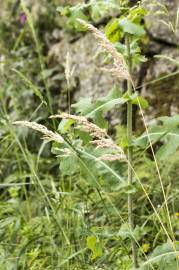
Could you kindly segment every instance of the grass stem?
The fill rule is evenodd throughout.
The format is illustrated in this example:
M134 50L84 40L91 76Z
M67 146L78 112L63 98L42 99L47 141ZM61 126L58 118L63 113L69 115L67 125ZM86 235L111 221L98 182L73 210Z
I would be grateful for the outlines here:
M133 150L131 145L132 143L132 103L130 99L129 100L127 104L127 129L128 145L129 143L128 150L128 160L129 164L132 164L132 154ZM130 230L133 231L134 229L134 224L133 209L132 194L128 194L128 219ZM128 35L126 35L126 43L128 59L128 64L129 72L131 75L132 71L132 58L130 48L130 36ZM136 269L138 266L137 259L137 255L136 244L134 240L135 239L131 239L132 254L133 260L133 264ZM131 185L133 184L133 172L131 168L132 167L128 165L128 184ZM128 80L127 85L128 95L131 96L132 94L132 85L131 80Z

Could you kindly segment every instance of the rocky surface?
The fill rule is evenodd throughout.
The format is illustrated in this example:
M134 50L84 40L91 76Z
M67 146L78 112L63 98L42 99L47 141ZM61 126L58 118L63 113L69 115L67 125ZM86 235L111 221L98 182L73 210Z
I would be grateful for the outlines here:
M153 1L155 0L150 1L146 0L148 1L145 1L145 7L149 12L145 19L145 22L148 33L157 41L176 45L179 44L179 28L177 24L179 23L177 19L177 12L179 9L179 1L177 0L161 0Z
M146 7L149 11L149 15L146 16L145 21L147 32L149 36L150 40L148 46L148 52L155 56L150 59L148 67L147 74L143 81L147 84L142 89L142 95L146 97L149 101L150 107L147 113L148 115L148 120L158 116L165 115L170 115L174 114L179 113L179 74L175 74L178 68L179 54L178 44L179 46L179 21L177 21L177 11L179 11L179 1L177 0L169 1L171 0L157 0L158 5L153 5L154 1L146 1ZM164 79L159 79L163 77L167 77ZM154 80L154 83L149 83ZM155 58L157 54L159 57Z
M174 49L168 48L163 48L161 55L162 58L154 58L150 61L146 76L145 78L144 85L142 88L141 94L146 97L149 102L150 106L148 110L148 119L152 119L153 117L157 117L163 115L171 115L179 113L179 71L177 75L177 71L178 65L171 60L167 60L164 56L170 57L175 61L179 61L179 52L178 48Z
M177 11L179 7L179 0L150 0L145 1L145 7L149 12L145 19L145 23L146 29L149 39L146 51L149 59L145 66L141 65L139 69L139 78L136 76L136 82L138 86L143 85L140 89L142 95L148 99L151 107L146 111L149 120L157 116L179 113L179 74L169 76L178 69L178 64L167 59L166 57L176 60L179 60L179 52L178 48L179 40L179 20L177 24ZM101 59L98 55L98 47L95 39L90 33L73 37L69 34L62 30L56 29L51 34L51 38L57 41L53 41L53 45L49 42L48 61L64 69L66 53L69 52L71 56L72 66L75 66L72 82L71 90L74 102L81 97L94 97L104 95L110 90L115 83L119 83L109 74L101 70ZM65 78L60 87L60 91L63 92L66 87ZM32 11L38 14L38 4ZM166 58L155 58L155 55L162 55ZM167 79L159 79L164 76L168 76ZM25 0L28 1L35 1L33 0ZM156 80L154 83L150 82Z
M99 54L99 48L97 44L95 39L91 33L87 33L80 38L74 42L70 42L69 39L70 37L66 34L63 35L62 41L58 43L51 47L50 51L48 56L50 61L55 61L61 65L65 66L67 52L69 52L71 60L71 65L74 66L74 71L72 81L73 79L73 87L77 86L77 81L79 81L77 90L75 96L75 101L80 97L90 97L94 98L108 93L112 87L117 81L107 72L102 71L101 66L102 68L102 60ZM75 78L76 80L76 85L75 82ZM79 78L79 80L76 79Z

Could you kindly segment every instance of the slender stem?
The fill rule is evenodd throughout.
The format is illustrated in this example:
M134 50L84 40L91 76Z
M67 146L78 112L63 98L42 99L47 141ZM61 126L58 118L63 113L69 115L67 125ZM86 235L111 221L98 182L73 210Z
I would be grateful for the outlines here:
M132 102L129 100L127 104L127 129L128 145L129 143L128 150L128 160L129 164L132 164L132 158L133 150L131 145L132 143ZM134 224L133 209L132 194L128 194L128 217L129 225L132 232L134 229ZM130 36L128 35L126 35L126 43L128 58L128 64L129 72L131 75L132 71L132 58L130 48ZM131 241L132 252L133 258L133 264L136 269L138 267L137 258L137 253L136 244L133 238ZM131 185L132 185L133 181L133 172L131 166L128 165L128 184ZM132 84L130 80L128 80L127 84L128 88L128 91L129 97L132 93Z

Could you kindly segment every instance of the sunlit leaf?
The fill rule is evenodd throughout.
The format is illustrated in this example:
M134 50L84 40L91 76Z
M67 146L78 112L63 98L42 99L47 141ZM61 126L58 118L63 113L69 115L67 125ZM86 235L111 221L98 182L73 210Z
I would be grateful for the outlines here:
M97 239L95 235L90 235L92 236L88 236L87 239L87 247L92 251L92 255L91 259L93 260L97 258L97 257L101 257L103 253L102 249L102 245L98 239Z
M126 33L139 37L143 36L145 33L145 32L142 26L136 24L132 22L126 18L124 18L119 20L119 25L123 32Z

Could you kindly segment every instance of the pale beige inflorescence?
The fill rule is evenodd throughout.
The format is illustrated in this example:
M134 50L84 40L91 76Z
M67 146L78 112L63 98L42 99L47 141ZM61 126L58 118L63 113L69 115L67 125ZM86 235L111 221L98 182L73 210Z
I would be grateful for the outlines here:
M102 139L95 140L94 139L92 143L98 146L96 147L98 148L108 148L119 151L123 150L120 148L122 147L117 146L113 141L111 138L100 138Z
M98 127L94 124L88 121L85 117L81 116L72 115L70 114L64 113L60 115L54 115L49 118L56 118L67 119L71 119L81 124L84 131L88 132L90 134L94 137L101 138L103 138L107 136L106 130Z
M91 143L95 145L96 145L97 148L109 149L114 151L114 153L112 154L106 154L99 158L102 160L114 161L115 160L124 160L127 158L126 157L121 147L117 146L109 136L104 128L103 130L96 125L87 120L84 116L78 116L65 113L62 114L58 115L53 115L49 118L71 119L78 123L82 129L90 134L93 139Z
M126 158L124 154L125 153L122 153L118 154L106 154L100 157L100 160L109 161L123 160L127 159Z
M65 66L65 76L67 83L68 87L70 87L70 81L73 75L75 68L75 66L72 66L71 57L69 52L67 52Z
M49 118L71 119L78 123L82 129L90 134L93 139L91 143L97 147L98 148L109 149L114 151L114 153L110 154L106 154L100 157L101 160L111 161L120 160L126 160L126 157L121 147L117 146L113 141L108 135L105 129L102 129L97 126L89 121L83 116L78 116L65 113L58 115L53 115ZM52 130L49 130L44 126L35 122L23 121L17 121L12 124L24 126L35 130L38 131L43 134L43 139L49 140L50 141L54 141L59 143L63 143L64 141L63 137L59 134L51 131Z
M81 24L92 32L98 41L99 45L107 52L112 56L114 63L113 62L114 67L110 69L107 69L103 68L103 70L106 70L110 72L115 76L120 79L132 80L127 68L127 66L124 59L122 54L119 53L116 49L109 41L104 34L92 25L81 19L78 19L78 20Z
M55 133L49 130L44 126L40 124L35 123L37 122L21 121L17 121L12 124L24 126L35 130L38 131L44 135L43 138L44 139L51 140L49 141L54 141L59 143L63 143L64 141L64 139L57 133Z

